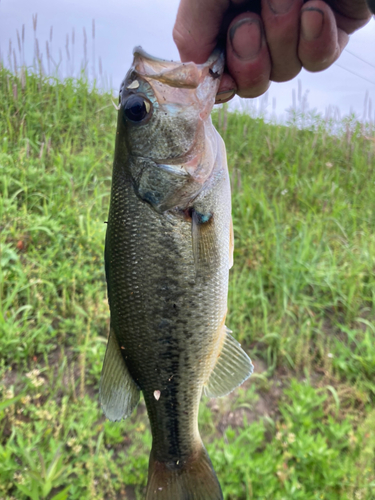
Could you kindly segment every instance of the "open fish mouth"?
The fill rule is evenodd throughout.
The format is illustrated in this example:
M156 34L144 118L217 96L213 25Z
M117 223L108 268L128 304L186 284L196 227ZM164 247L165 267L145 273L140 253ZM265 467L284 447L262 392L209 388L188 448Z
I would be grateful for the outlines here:
M139 46L133 49L134 61L134 70L141 76L153 79L172 86L180 88L193 89L197 88L207 75L211 75L213 79L217 79L221 77L224 67L224 54L220 49L215 49L207 61L202 64L198 64L191 62L182 63L165 60L150 55Z

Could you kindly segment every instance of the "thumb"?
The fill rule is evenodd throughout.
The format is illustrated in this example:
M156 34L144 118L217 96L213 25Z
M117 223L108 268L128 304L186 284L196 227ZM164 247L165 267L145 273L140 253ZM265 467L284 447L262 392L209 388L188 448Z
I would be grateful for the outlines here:
M179 7L175 24L173 31L173 38L179 51L182 62L191 61L198 63L204 63L217 45L222 36L223 48L225 45L227 28L234 17L245 10L249 8L249 0L181 0Z

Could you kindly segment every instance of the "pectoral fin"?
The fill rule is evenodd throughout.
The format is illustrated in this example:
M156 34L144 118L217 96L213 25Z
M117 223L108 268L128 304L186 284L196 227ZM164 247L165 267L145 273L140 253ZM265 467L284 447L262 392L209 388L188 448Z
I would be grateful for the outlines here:
M219 267L220 261L220 257L215 230L214 218L211 213L206 214L202 214L193 210L192 215L192 240L194 259L197 276L207 276Z
M100 403L107 418L112 421L116 421L127 418L132 412L138 403L140 396L140 391L130 375L124 360L116 337L112 329L111 329L104 361L102 371L99 390L100 398Z
M210 397L219 397L227 395L249 378L253 371L253 366L251 360L241 347L239 343L230 335L231 331L225 327L226 331L222 349L207 383L204 387L204 393Z

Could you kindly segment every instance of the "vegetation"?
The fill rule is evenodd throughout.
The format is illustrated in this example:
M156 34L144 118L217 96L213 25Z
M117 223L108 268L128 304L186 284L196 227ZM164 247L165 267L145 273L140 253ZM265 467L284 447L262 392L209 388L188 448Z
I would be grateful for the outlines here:
M226 142L232 182L235 241L235 264L231 274L228 325L254 360L255 373L249 381L227 398L203 401L200 409L200 428L227 500L368 500L375 499L375 144L372 129L347 119L333 135L331 125L316 117L307 128L300 129L298 114L289 126L276 125L222 108L214 113L214 120ZM109 94L101 94L83 78L60 81L22 70L17 77L2 67L0 79L0 499L90 499L143 498L150 445L150 433L143 402L129 420L117 424L105 420L98 403L98 385L105 348L109 318L103 264L103 250L115 132L116 113Z

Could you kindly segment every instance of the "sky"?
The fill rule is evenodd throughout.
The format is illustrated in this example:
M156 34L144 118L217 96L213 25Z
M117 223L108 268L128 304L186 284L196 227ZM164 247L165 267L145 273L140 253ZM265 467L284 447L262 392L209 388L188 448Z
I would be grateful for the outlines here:
M10 40L19 62L17 29L21 37L23 24L25 28L25 59L28 64L32 63L34 42L33 17L37 13L36 35L41 53L46 54L46 43L50 38L51 26L53 27L52 43L48 46L54 60L57 64L61 55L60 72L65 76L78 71L84 58L84 28L87 36L87 65L90 76L95 73L101 85L117 89L131 64L133 46L140 45L152 55L167 59L180 59L172 38L172 30L177 11L179 0L31 0L0 0L0 50L3 59L7 64ZM315 109L320 113L341 116L354 112L358 118L375 120L375 33L375 20L371 20L367 26L351 36L350 42L338 62L326 71L313 74L303 70L296 79L285 83L273 83L265 95L253 100L236 99L236 106L284 119L287 110L294 103L300 107L302 102L308 103L308 109ZM92 21L95 20L95 41L92 36ZM67 34L69 39L69 60L67 55L66 44ZM99 75L99 57L101 62L103 76ZM74 29L74 48L71 40Z

